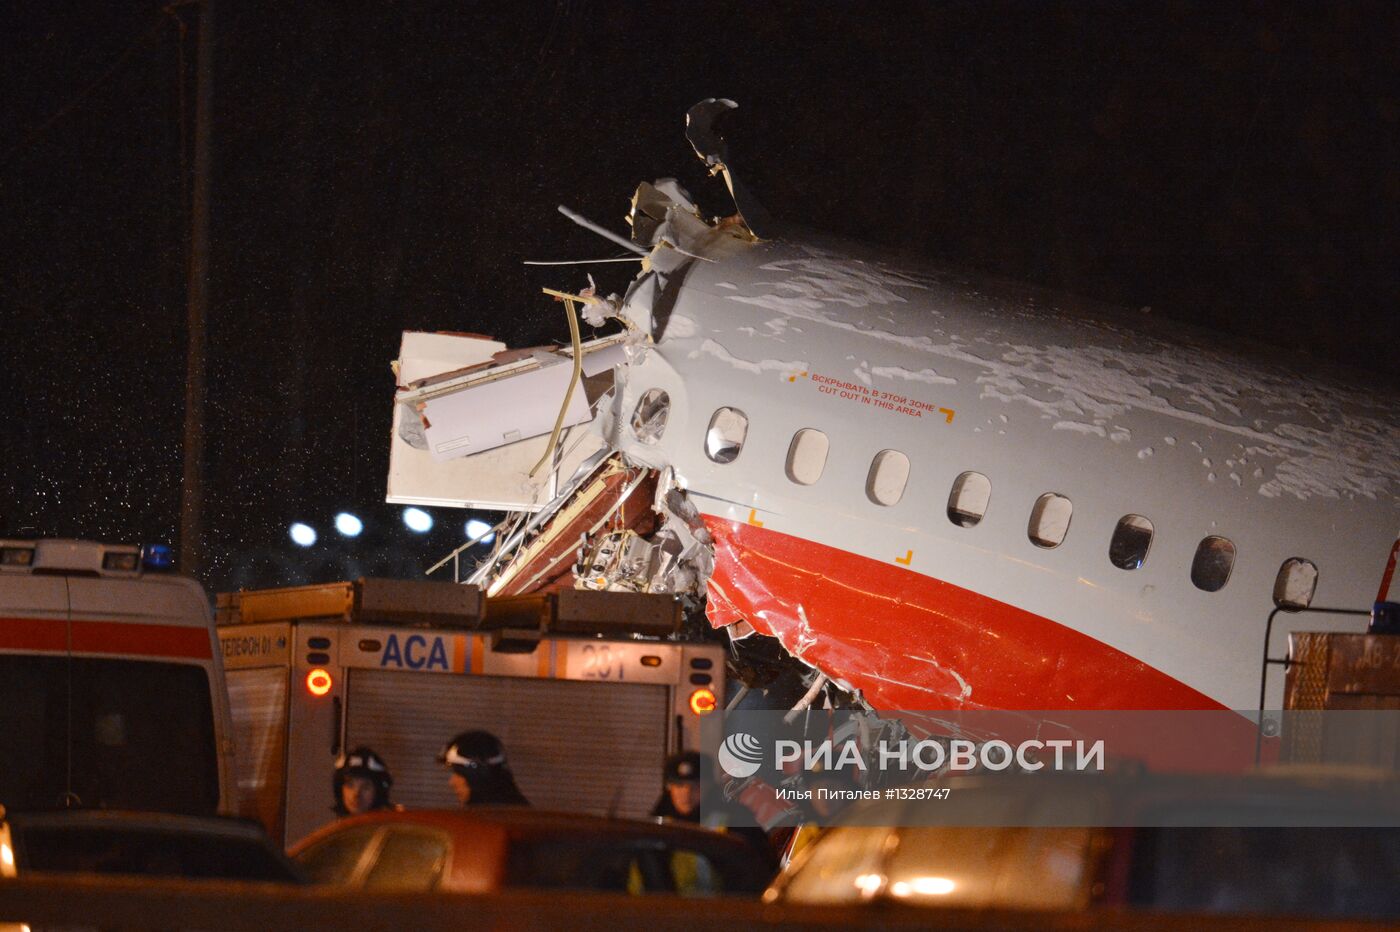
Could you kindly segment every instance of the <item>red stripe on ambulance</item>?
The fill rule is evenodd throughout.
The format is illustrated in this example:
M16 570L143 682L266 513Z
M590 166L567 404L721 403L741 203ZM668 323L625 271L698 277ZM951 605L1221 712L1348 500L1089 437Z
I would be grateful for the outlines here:
M208 629L196 627L119 622L73 620L71 630L72 650L78 653L206 660L213 656ZM68 648L65 621L61 619L0 618L0 649L47 651L63 651Z
M32 650L37 651L62 651L66 649L66 634L63 620L24 618L0 618L0 649Z

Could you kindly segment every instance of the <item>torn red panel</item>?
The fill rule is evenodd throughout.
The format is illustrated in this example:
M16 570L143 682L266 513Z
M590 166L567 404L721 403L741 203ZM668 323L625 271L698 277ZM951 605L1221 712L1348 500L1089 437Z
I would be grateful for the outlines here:
M1127 654L1050 619L903 568L760 527L707 517L705 521L715 541L715 569L708 588L707 616L716 627L747 619L759 632L777 637L788 652L858 691L876 709L1002 709L1019 710L1082 709L1222 709L1218 702Z

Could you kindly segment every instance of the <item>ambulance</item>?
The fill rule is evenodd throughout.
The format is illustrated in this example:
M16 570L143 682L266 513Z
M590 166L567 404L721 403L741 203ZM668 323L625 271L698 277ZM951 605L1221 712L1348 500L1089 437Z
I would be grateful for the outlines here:
M201 814L236 812L231 721L210 600L197 582L169 573L148 571L159 551L84 540L0 540L0 804L13 811L60 808L118 808Z
M485 729L503 741L517 783L533 805L543 809L632 817L645 817L660 796L666 755L699 747L701 722L724 694L725 654L721 644L673 639L681 624L681 605L671 596L573 590L486 599L477 587L444 582L362 579L351 582L233 593L219 597L220 640L234 722L245 816L258 819L275 838L291 844L334 817L333 776L339 758L348 750L367 745L384 758L393 777L391 800L409 808L456 808L439 753L456 734Z

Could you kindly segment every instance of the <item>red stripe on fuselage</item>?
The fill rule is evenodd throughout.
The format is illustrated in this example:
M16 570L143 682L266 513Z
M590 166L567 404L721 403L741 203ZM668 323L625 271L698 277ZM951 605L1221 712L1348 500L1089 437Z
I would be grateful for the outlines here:
M204 628L140 623L74 620L71 629L73 652L206 660L213 657L209 632ZM65 621L61 619L0 618L0 649L50 651L63 651L68 649Z
M1060 623L908 569L764 528L705 515L706 524L715 540L715 568L708 591L707 614L716 627L744 619L761 632L778 637L788 651L861 691L874 707L889 710L980 709L1032 710L1097 709L1223 709L1222 704L1132 656Z

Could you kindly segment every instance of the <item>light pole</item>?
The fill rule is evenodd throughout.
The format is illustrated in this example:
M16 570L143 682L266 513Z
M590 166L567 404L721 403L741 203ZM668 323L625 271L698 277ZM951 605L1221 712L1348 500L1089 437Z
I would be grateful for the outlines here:
M180 4L198 7L197 25L194 154L190 188L191 223L188 264L187 306L188 324L187 363L184 420L183 473L180 519L180 571L193 577L201 571L203 558L203 474L206 353L207 343L206 326L209 274L209 197L212 76L212 46L213 0L187 0Z

